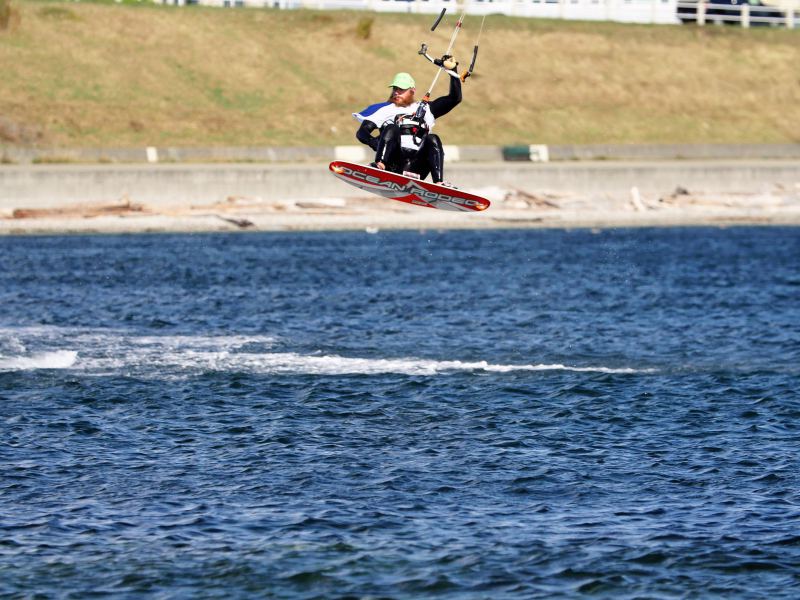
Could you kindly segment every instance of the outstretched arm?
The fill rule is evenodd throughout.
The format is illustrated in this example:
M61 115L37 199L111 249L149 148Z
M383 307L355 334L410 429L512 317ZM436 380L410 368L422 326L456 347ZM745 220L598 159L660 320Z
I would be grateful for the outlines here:
M448 95L437 98L429 103L432 115L436 118L443 116L449 112L462 101L461 81L459 77L449 77L450 82L450 86Z

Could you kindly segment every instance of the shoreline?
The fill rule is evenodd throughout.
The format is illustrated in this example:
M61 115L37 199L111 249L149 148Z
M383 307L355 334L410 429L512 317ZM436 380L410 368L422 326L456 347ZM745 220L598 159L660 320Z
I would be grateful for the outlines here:
M137 206L127 209L112 207L114 212L105 214L96 206L74 207L67 212L51 214L47 211L28 217L0 217L0 236L37 235L169 233L359 231L374 233L383 230L538 229L590 229L656 227L800 226L800 199L791 204L756 207L745 203L735 207L721 198L717 204L710 203L692 207L644 208L611 208L588 210L553 208L492 208L477 214L456 213L420 207L394 209L390 206L365 206L363 199L357 202L359 208L348 208L347 204L339 208L300 207L283 211L202 207L189 207L160 212ZM376 199L376 204L401 204L390 200Z
M481 213L452 212L415 206L371 195L331 178L326 164L272 166L268 165L216 165L125 167L103 165L10 167L0 168L0 235L183 233L250 231L355 231L456 229L672 227L677 226L800 225L800 161L738 161L671 161L543 163L539 164L482 163L449 165L448 171L458 186L488 198L493 206Z

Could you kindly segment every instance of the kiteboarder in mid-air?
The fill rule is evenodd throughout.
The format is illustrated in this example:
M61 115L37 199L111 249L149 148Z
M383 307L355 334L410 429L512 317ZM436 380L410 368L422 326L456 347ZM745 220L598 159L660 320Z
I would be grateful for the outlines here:
M449 93L429 102L415 100L416 85L412 76L406 72L397 73L389 86L392 90L388 101L371 105L353 116L362 123L356 133L357 139L374 150L376 154L372 166L402 174L412 173L424 180L430 173L433 183L441 183L443 179L444 151L440 137L431 132L436 119L445 115L462 101L461 79L456 70L458 64L451 56L444 56L440 61L450 76ZM373 135L375 130L380 131L378 136Z
M458 64L451 53L457 35L466 14L462 14L457 23L446 52L441 58L432 58L428 53L427 44L423 43L419 53L438 68L430 87L421 100L415 100L416 84L412 76L405 72L397 73L389 85L392 91L387 101L376 103L353 115L361 123L355 138L375 151L373 162L368 165L340 160L331 161L329 168L334 175L349 184L373 194L414 205L438 209L460 211L484 211L490 206L490 201L476 194L456 188L443 180L444 152L441 139L431 132L436 120L449 112L462 101L462 83L473 73L479 45L475 44L469 68L459 75L457 71ZM431 94L442 71L449 76L449 94L431 100ZM446 9L443 9L430 30L433 31L444 16ZM424 180L430 175L433 183Z

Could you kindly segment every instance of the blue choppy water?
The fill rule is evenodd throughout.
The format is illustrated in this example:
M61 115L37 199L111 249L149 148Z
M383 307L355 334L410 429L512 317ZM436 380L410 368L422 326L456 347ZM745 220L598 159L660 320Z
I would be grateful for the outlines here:
M590 230L57 237L0 238L0 596L7 598L481 598L796 598L800 589L800 232L791 228Z

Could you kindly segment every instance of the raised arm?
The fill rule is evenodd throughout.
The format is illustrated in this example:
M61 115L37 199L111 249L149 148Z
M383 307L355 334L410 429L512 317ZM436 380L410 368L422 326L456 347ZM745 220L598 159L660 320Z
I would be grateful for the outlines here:
M449 76L450 84L448 95L437 98L430 102L430 107L432 115L436 118L443 116L449 112L462 101L461 79L457 77Z

